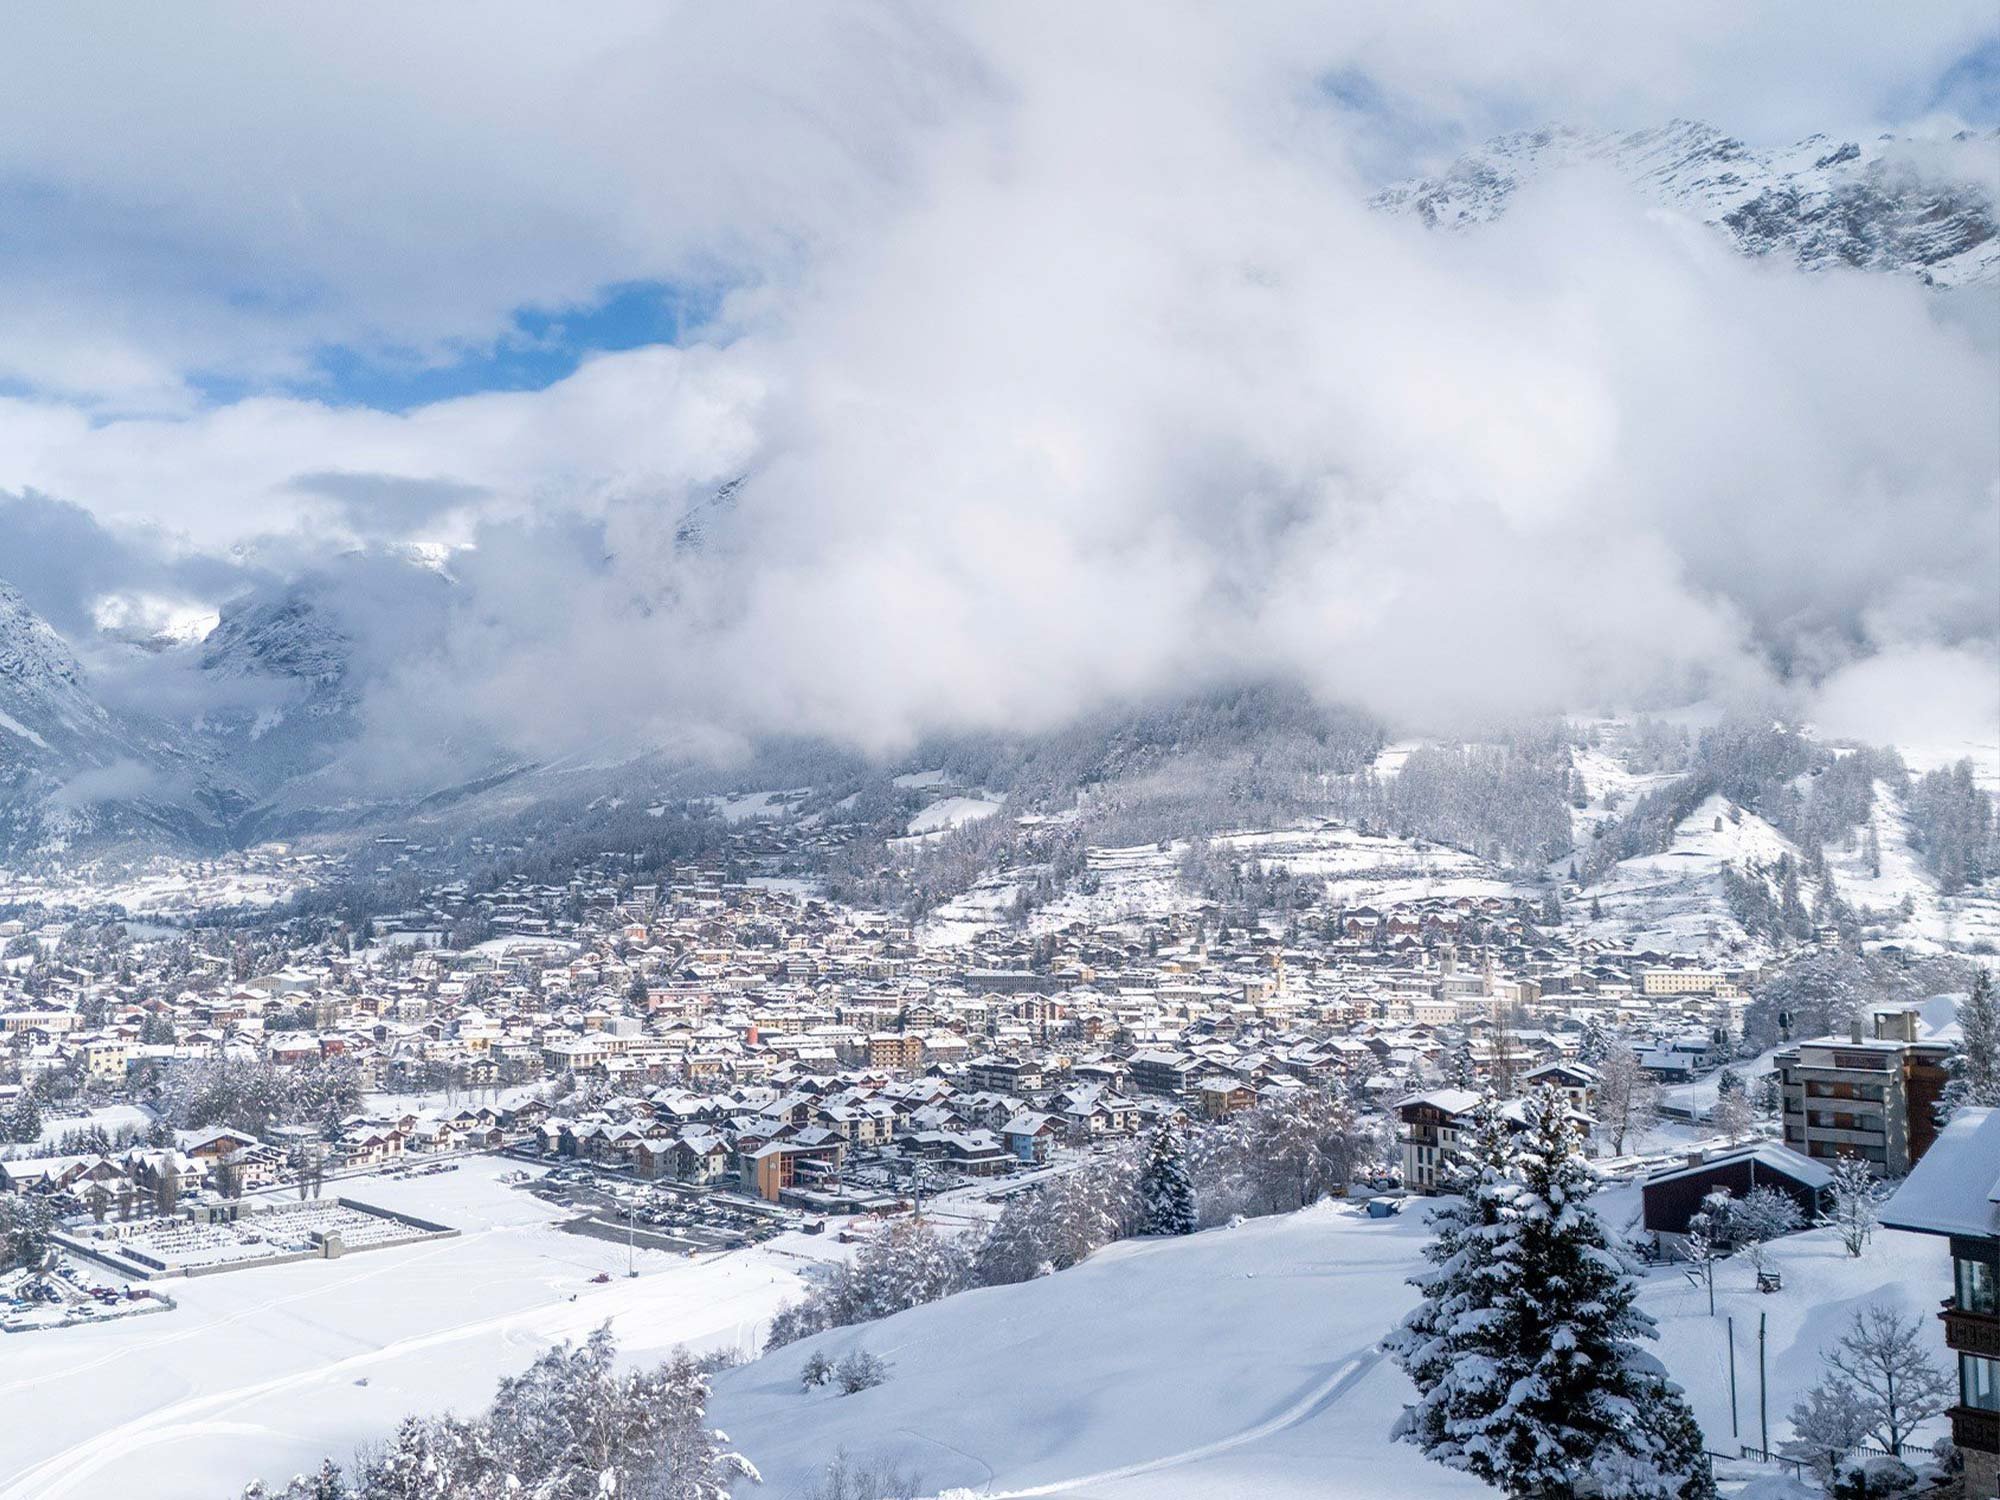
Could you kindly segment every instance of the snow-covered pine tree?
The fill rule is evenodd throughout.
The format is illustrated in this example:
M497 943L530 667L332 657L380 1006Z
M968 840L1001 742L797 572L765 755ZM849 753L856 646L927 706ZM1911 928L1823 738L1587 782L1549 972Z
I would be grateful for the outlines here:
M1489 1101L1475 1130L1463 1205L1441 1216L1439 1242L1428 1249L1435 1268L1416 1279L1426 1298L1386 1344L1419 1387L1420 1398L1398 1425L1397 1434L1447 1466L1465 1470L1523 1499L1570 1493L1574 1482L1589 1475L1623 1496L1704 1500L1714 1492L1684 1399L1640 1341L1657 1336L1653 1324L1635 1305L1636 1280L1588 1203L1596 1185L1560 1092L1542 1088L1523 1105L1524 1132L1510 1140Z
M1423 1252L1431 1267L1411 1278L1423 1298L1382 1345L1418 1388L1419 1400L1404 1411L1392 1436L1417 1445L1438 1462L1463 1470L1475 1467L1459 1443L1465 1425L1496 1406L1501 1394L1489 1387L1500 1352L1484 1312L1498 1301L1515 1268L1497 1260L1504 1218L1512 1214L1519 1187L1519 1168L1510 1134L1490 1094L1474 1109L1472 1125L1443 1165L1454 1192L1429 1215L1434 1236Z
M1944 1063L1950 1076L1936 1108L1938 1122L1943 1125L1960 1107L2000 1107L2000 1002L1996 1002L1989 972L1982 968L1965 1002L1958 1007L1958 1022L1961 1034Z
M1144 1212L1144 1232L1158 1235L1184 1235L1193 1233L1197 1226L1195 1197L1185 1140L1172 1121L1163 1122L1153 1134L1138 1185Z

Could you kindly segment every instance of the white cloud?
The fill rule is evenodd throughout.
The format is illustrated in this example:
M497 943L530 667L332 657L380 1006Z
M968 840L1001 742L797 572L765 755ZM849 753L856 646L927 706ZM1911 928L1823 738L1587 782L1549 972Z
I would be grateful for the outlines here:
M0 401L0 486L31 486L273 563L380 535L468 542L448 655L407 662L370 705L386 738L425 743L489 733L536 750L803 729L882 748L933 727L1050 725L1094 701L1273 671L1405 720L1753 689L1779 670L1833 671L1886 645L1994 638L1995 364L1913 284L1855 274L1808 278L1738 259L1705 229L1648 212L1602 181L1544 182L1487 232L1447 238L1369 212L1352 160L1375 125L1332 103L1321 83L1345 68L1462 131L1542 117L1642 125L1678 112L1787 135L1866 119L1954 56L1989 18L1976 8L1725 7L1645 13L1551 4L1476 27L1457 6L1044 8L798 14L755 7L485 18L473 67L463 11L397 12L398 46L342 21L241 21L207 49L156 15L90 62L104 114L0 146L14 170L70 182L99 206L154 201L173 245L227 247L222 273L298 276L302 301L244 313L188 292L185 348L129 307L133 345L181 372L205 350L280 366L312 339L480 340L519 302L580 297L608 281L706 268L740 282L708 343L603 356L546 392L476 395L399 415L276 398L108 421L47 398ZM694 556L673 542L684 509L738 473L750 478ZM53 44L31 36L13 109L65 108L22 73ZM191 105L133 152L132 125L165 114L165 78ZM157 78L124 52L158 47Z

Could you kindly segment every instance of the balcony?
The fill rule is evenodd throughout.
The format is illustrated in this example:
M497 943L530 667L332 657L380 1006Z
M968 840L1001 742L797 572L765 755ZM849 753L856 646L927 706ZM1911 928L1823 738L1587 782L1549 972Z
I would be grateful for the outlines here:
M2000 1316L1976 1313L1948 1305L1939 1315L1945 1324L1945 1340L1948 1347L1956 1351L1992 1358L2000 1358Z
M1953 1441L1962 1448L1986 1452L2000 1452L2000 1412L1957 1406L1947 1412L1951 1420Z

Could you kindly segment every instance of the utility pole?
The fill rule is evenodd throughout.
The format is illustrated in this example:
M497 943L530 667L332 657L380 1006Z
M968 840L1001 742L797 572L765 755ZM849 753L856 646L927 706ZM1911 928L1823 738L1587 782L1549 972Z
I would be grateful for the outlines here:
M1765 1461L1769 1461L1766 1361L1766 1314L1760 1312L1758 1343L1759 1348L1760 1400L1760 1445Z
M635 1218L636 1208L634 1204L627 1202L628 1249L628 1278L636 1277L635 1254Z
M1730 1381L1732 1432L1732 1439L1740 1441L1740 1433L1738 1423L1738 1399L1736 1362L1734 1357L1733 1315L1727 1319L1728 1352Z

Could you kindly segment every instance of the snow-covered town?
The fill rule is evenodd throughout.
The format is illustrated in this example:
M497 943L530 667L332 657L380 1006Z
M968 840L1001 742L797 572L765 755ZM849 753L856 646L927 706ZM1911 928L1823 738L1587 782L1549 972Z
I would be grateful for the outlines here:
M2000 12L1974 0L1906 4L1024 0L173 7L85 3L14 11L0 53L0 341L0 1500L2000 1500Z
M13 1410L48 1411L0 1444L15 1495L87 1493L147 1476L173 1494L228 1456L276 1479L386 1435L405 1414L482 1403L492 1366L470 1354L610 1329L625 1354L685 1347L704 1365L750 1463L802 1485L844 1451L938 1491L982 1479L1004 1442L970 1460L936 1449L973 1374L887 1361L898 1318L937 1318L970 1287L1017 1288L1038 1327L1043 1276L1245 1277L1241 1317L1271 1325L1240 1357L1275 1360L1230 1403L1175 1419L1176 1441L1253 1485L1265 1448L1333 1392L1388 1412L1402 1379L1373 1347L1416 1296L1431 1202L1458 1189L1468 1152L1507 1152L1556 1129L1594 1192L1596 1232L1633 1260L1636 1293L1705 1438L1691 1449L1716 1480L1837 1478L1847 1464L1940 1476L1940 1444L1981 1463L1980 1380L1881 1423L1845 1406L1847 1428L1820 1426L1848 1310L1899 1317L1956 1294L1979 1367L1984 1254L1923 1163L1981 1173L1996 1024L1980 966L1934 943L1842 938L1856 920L1831 873L1814 901L1827 921L1800 937L1751 934L1718 909L1673 948L1635 944L1602 911L1630 870L1537 894L1457 851L1328 823L1155 850L1090 849L1073 890L1028 912L948 901L925 917L859 908L744 869L789 848L783 827L744 823L712 860L645 868L601 856L559 881L444 879L357 923L330 906L237 906L238 918L172 926L109 906L18 904L0 926L0 1190ZM780 1413L764 1369L874 1354L883 1385L920 1378L940 1425L863 1443L855 1404ZM1150 1429L1136 1412L1004 1474L1010 1486L1107 1473L1089 1493L1139 1493ZM1308 1342L1276 1296L1305 1234L1377 1280ZM1118 1258L1120 1241L1159 1247L1158 1176L1181 1183L1172 1211L1198 1259ZM1132 1326L1072 1352L1079 1372L1144 1337ZM389 842L362 854L387 878L423 853ZM1304 1376L1317 1347L1360 1351L1318 1384ZM266 1436L249 1441L216 1413L253 1409ZM1721 818L1704 809L1682 836L1696 848ZM342 1334L294 1340L301 1316ZM291 868L301 890L324 874L312 859ZM1259 1422L1258 1399L1296 1413ZM153 1382L186 1394L162 1410Z

